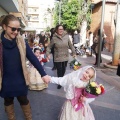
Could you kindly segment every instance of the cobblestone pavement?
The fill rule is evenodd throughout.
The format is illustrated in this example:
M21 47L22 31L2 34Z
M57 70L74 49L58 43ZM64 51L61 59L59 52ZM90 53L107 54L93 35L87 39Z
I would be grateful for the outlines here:
M116 69L104 68L102 63L100 68L95 67L97 71L97 81L101 83L105 86L106 90L106 93L103 95L99 97L93 102L90 105L94 113L96 120L120 120L120 79L117 75L116 77ZM65 94L63 88L59 89L61 90L56 89L57 87L57 85L53 84L49 84L49 87L46 89L42 91L29 91L29 93L28 95L31 105L33 117L33 120L57 120L57 116L58 117L62 106L65 100ZM79 56L76 58L81 62L83 66L86 65L92 65L94 62L94 54L92 57L82 56L83 57ZM18 120L24 120L24 117L21 109L16 99L15 100L15 111L17 119ZM4 110L3 99L0 98L0 120L7 120L5 111ZM52 71L51 69L52 67L52 59L50 62L45 65L45 69L48 74L52 76L56 76L56 71ZM106 62L107 62L111 59L110 55L108 56L107 56L104 54L102 54L103 59L103 63ZM69 63L68 65L66 73L66 74L72 72L72 71L69 67ZM72 60L72 57L70 57L70 60Z

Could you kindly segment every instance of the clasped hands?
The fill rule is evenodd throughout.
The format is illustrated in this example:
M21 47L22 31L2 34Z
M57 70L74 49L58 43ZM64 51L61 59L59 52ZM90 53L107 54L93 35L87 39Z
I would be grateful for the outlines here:
M51 76L47 75L46 75L42 77L42 80L47 84L50 82L51 78Z

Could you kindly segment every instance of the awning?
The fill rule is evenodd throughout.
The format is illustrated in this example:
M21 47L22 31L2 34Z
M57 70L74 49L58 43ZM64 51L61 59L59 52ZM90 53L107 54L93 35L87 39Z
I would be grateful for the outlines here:
M23 30L21 31L31 31L36 32L36 29L34 28L26 27L21 29Z

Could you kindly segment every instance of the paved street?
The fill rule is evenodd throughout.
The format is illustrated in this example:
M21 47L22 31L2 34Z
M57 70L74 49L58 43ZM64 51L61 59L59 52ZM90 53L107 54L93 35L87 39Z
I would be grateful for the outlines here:
M94 113L96 120L120 120L120 79L117 75L116 77L116 70L114 69L107 68L103 67L103 63L111 60L111 54L109 53L103 52L102 56L103 58L103 62L100 68L96 68L97 72L97 81L101 83L105 86L106 90L106 93L103 95L99 97L93 102L90 105ZM65 95L63 89L63 88L59 90L57 89L57 85L53 84L49 84L49 87L46 89L42 91L29 91L29 95L28 96L31 104L33 117L33 120L57 120L58 115L65 100ZM83 66L86 65L92 65L94 62L94 54L92 57L82 56L78 56L77 59L81 62ZM24 120L24 117L19 104L18 103L16 99L15 100L15 109L17 120ZM3 99L0 98L0 120L7 120L6 115L4 111ZM45 69L48 74L52 76L56 76L56 71L53 71L51 70L52 66L52 59L50 62L45 65ZM66 74L71 72L72 71L69 67L69 63L68 65L66 73ZM73 57L70 57L70 61L72 58ZM106 55L110 54L109 55L109 56Z

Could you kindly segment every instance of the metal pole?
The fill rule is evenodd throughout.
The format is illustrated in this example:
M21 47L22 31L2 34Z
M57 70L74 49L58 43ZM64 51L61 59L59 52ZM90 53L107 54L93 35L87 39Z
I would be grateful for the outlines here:
M61 22L61 0L59 2L59 25Z
M101 22L100 33L100 37L98 51L98 56L97 67L101 67L100 66L101 52L102 42L103 41L102 38L103 31L104 21L105 8L105 4L106 0L103 0L102 3L102 9Z

